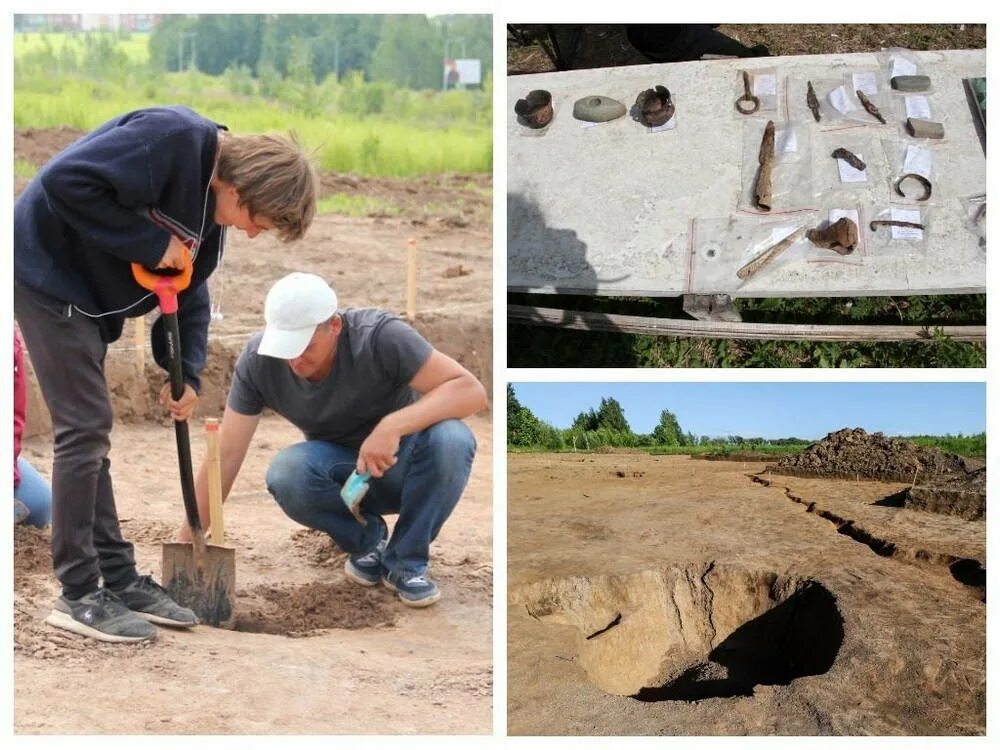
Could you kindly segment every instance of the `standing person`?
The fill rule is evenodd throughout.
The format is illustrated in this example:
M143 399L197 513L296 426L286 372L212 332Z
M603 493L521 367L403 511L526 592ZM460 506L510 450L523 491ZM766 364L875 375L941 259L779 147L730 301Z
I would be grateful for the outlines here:
M13 465L14 515L15 523L22 523L41 528L48 525L51 517L51 491L47 482L24 457L20 455L22 438L26 421L26 387L24 371L23 342L18 327L14 326L13 334L14 354L13 389Z
M186 420L195 408L205 357L210 306L206 280L222 258L226 227L235 227L251 238L273 228L284 241L299 239L307 229L315 212L316 177L309 161L294 142L270 135L237 136L184 106L140 109L109 121L64 150L41 169L16 202L14 210L14 309L52 418L54 435L52 547L54 568L63 590L46 622L103 641L126 642L150 639L157 633L150 622L186 627L197 624L193 612L177 605L151 577L137 574L133 546L122 537L116 510L108 456L113 414L103 367L108 343L120 338L125 318L143 315L156 307L157 299L133 281L131 262L166 271L194 263L191 286L179 295L179 321L185 390L178 402L169 398L169 383L160 392L174 419ZM152 328L153 354L164 369L168 360L161 319Z
M487 406L484 386L458 362L440 352L401 319L377 309L338 309L336 292L318 275L294 272L275 283L265 299L265 330L250 339L238 360L220 428L220 459L223 496L228 494L239 471L264 407L270 408L301 429L306 439L281 451L271 463L266 476L267 487L288 517L306 526L324 531L349 555L344 570L350 579L363 586L386 585L408 606L425 607L440 599L440 590L428 574L429 547L458 502L468 480L476 446L471 430L461 420ZM359 509L366 523L359 522L340 497L340 489L354 469L373 477ZM203 464L195 481L200 517L208 524L207 469ZM399 514L391 536L382 515ZM191 532L184 526L180 538L188 541Z

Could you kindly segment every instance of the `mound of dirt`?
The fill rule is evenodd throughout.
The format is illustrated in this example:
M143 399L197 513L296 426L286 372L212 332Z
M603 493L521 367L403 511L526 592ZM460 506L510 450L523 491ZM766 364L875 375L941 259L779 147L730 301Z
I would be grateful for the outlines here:
M903 439L887 437L879 432L869 434L861 428L846 428L829 434L800 453L785 456L766 468L773 473L800 476L862 478L886 481L899 481L937 484L955 479L965 479L970 468L962 457L934 448L923 448Z
M900 507L957 516L966 520L984 520L986 512L986 468L980 468L964 476L956 476L944 481L923 484L907 488L884 499L876 504L887 506Z
M330 584L317 582L289 588L279 588L271 586L257 586L252 592L254 603L240 601L236 629L242 631L302 637L319 634L323 630L332 628L351 629L394 626L397 618L396 610L380 588L375 590L363 589L348 581Z

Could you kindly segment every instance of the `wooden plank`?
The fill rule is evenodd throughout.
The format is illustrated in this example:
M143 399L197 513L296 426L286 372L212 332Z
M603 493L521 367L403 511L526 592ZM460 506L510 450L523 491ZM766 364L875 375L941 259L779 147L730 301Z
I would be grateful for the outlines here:
M901 96L891 93L883 65L875 53L797 56L633 66L526 75L507 79L507 289L540 293L670 297L691 293L727 293L734 297L799 297L982 293L986 286L986 254L966 226L960 198L986 192L986 166L961 79L986 73L986 50L913 52L935 87L929 99L934 119L946 121L946 140L933 143L934 197L922 216L929 222L924 243L918 246L886 241L885 233L871 233L867 220L904 201L890 189L907 145L923 145L901 134ZM750 215L738 211L759 143L759 121L734 113L740 71L774 67L778 73L779 110L761 119L797 123L801 169L784 182L788 206L812 211ZM796 254L743 284L734 276L749 246L744 232L715 236L709 229L735 216L756 225L796 219L813 227L828 219L832 210L859 210L864 244L855 257L827 259L821 252ZM890 123L814 122L805 102L805 81L813 80L821 97L855 71L876 73ZM572 105L578 97L597 92L631 105L638 92L660 82L672 91L677 106L674 129L652 133L627 116L592 127L572 118ZM513 104L533 88L552 92L555 119L543 132L526 129L515 121ZM864 155L872 175L864 186L843 188L830 154L835 147L853 145ZM744 165L744 142L753 144L752 158Z
M210 517L210 529L209 536L212 544L221 546L225 544L225 534L223 510L219 440L219 419L207 418L205 422L206 440L206 458L208 473L208 486Z
M508 305L508 322L558 327L564 329L684 337L765 340L852 341L891 342L898 341L932 341L937 330L956 341L986 342L986 326L830 325L701 321L643 317L525 306Z

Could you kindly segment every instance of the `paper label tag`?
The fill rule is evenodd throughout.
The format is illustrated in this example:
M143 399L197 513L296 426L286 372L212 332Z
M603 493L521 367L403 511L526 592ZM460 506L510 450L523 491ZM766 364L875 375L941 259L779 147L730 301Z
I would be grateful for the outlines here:
M848 97L847 91L845 86L840 86L830 91L827 98L833 108L840 113L845 114L855 108Z
M908 240L919 241L923 239L923 230L911 227L901 227L893 226L891 229L891 237L895 240ZM901 221L921 223L920 210L916 209L892 208L890 211L890 218L894 221Z
M877 74L873 72L853 73L853 83L855 90L860 90L869 96L877 95L878 91L878 81Z
M913 173L921 175L929 180L931 175L932 159L932 150L914 145L908 145L903 164L903 173L908 174Z
M787 126L777 129L775 136L775 149L777 154L794 153L797 151L797 137L794 127Z
M837 157L837 164L841 183L858 183L867 182L866 170L859 170L854 167L845 160ZM864 161L863 154L857 153L858 158Z
M650 133L657 133L675 129L677 125L677 118L676 115L662 125L648 128Z
M926 96L919 95L905 96L906 117L928 119L932 119L930 105Z
M828 220L831 225L842 218L848 218L856 224L859 223L858 209L831 209L828 215Z
M777 77L773 74L754 74L752 82L752 89L755 96L772 96L777 94Z
M766 247L770 247L784 239L796 231L796 226L780 226L772 229L770 238L766 244Z
M917 65L911 61L901 56L893 56L890 77L914 75L917 73Z

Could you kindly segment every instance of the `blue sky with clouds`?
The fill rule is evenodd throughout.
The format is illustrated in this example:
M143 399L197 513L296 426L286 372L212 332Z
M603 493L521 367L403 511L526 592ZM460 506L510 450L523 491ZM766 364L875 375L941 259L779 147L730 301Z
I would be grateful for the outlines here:
M651 433L663 408L674 412L683 431L698 435L776 438L794 436L814 440L842 427L859 427L892 435L937 434L976 434L986 430L985 384L981 383L809 383L795 382L765 383L513 383L519 401L541 419L559 428L570 427L577 413L598 407L602 398L614 397L621 405L634 433Z

